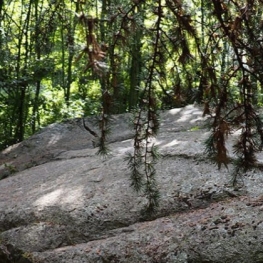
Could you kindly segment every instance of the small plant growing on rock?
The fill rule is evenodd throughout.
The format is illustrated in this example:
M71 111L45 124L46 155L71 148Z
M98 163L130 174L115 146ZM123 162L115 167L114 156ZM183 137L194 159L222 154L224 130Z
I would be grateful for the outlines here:
M4 165L8 170L10 174L14 174L15 173L18 171L16 167L13 165L5 163Z

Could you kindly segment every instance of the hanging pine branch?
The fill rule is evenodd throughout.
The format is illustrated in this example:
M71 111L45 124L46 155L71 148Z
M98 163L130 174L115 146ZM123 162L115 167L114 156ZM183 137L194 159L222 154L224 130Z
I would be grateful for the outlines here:
M155 165L160 156L159 157L158 148L154 144L153 140L157 133L159 124L158 115L153 108L149 108L148 109L149 105L145 105L135 112L134 119L134 127L135 131L134 144L134 148L133 153L130 153L127 158L128 166L131 172L131 185L136 192L141 192L145 196L147 200L147 204L144 211L146 214L150 214L156 211L156 209L159 205L159 198L160 196L156 179L156 172ZM154 105L149 106L153 107Z
M233 5L227 7L220 1L213 0L214 9L214 13L220 25L219 28L224 37L228 39L230 47L235 57L234 62L234 68L232 65L227 69L222 77L219 88L221 94L215 108L212 126L212 132L206 143L207 153L212 155L220 168L222 163L226 166L230 162L225 144L228 135L235 130L239 130L240 134L238 139L234 146L234 154L237 156L234 162L233 183L237 183L237 177L243 175L250 169L257 166L257 162L256 153L261 150L263 139L262 121L259 116L256 109L253 105L256 101L255 94L257 94L257 88L260 83L262 86L261 71L254 71L263 55L263 51L261 47L257 42L251 26L251 15L256 3L252 2L240 7L240 3L233 1ZM239 102L232 96L229 83L237 76L240 78L237 84L237 89L239 92ZM206 107L206 112L209 112L208 107Z
M103 108L102 111L102 113L99 118L98 121L98 125L101 133L99 138L97 140L95 145L94 146L98 147L98 149L97 154L102 156L104 157L108 155L110 151L110 150L107 144L108 136L110 132L110 128L109 126L110 120L110 116L104 112Z
M108 78L108 67L106 63L107 47L104 43L99 43L96 36L95 32L96 26L99 22L98 18L94 18L85 14L82 5L80 4L81 15L76 14L83 27L85 34L86 45L76 59L76 63L78 61L85 55L87 59L86 65L84 70L85 72L91 69L93 73L99 80L101 84L101 113L97 121L98 126L100 131L100 135L96 135L93 143L94 147L98 147L97 154L105 157L110 151L107 145L107 139L110 132L110 107L112 106L112 102L109 90L105 80Z
M155 29L156 34L154 36L153 57L148 69L148 76L142 94L139 108L135 114L134 123L135 134L134 141L134 148L133 153L128 156L128 166L131 172L131 186L138 192L142 192L148 201L144 211L146 214L150 214L154 213L159 205L159 200L160 196L157 182L156 181L156 173L155 164L159 157L158 150L154 144L153 140L157 134L159 127L159 120L157 111L156 94L153 82L155 80L154 76L158 70L158 66L162 57L162 53L160 49L160 29L163 13L161 1L158 1L158 6L154 7L157 13L157 20L155 24Z

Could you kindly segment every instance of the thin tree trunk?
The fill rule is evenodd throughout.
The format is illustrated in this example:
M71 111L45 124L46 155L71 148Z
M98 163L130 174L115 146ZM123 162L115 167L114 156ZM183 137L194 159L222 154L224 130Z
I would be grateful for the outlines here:
M141 47L141 42L142 34L141 29L137 28L133 41L132 46L131 57L130 78L129 100L129 110L131 110L137 106L139 95L139 91L141 79L142 62ZM137 11L139 14L142 10L140 4L139 6L138 4Z
M69 54L68 56L67 75L66 96L66 102L69 104L71 88L71 85L73 81L72 74L72 68L74 55L74 51L75 41L74 36L77 23L77 19L75 16L73 19L72 26L70 22L68 25L68 50ZM75 10L75 14L79 12L79 4L76 4Z
M41 86L41 80L37 79L36 84L36 88L35 95L33 103L31 127L32 131L32 133L35 133L36 129L36 123L38 120L38 125L40 125L39 114L38 109L39 111L39 98ZM41 50L38 41L38 39L41 33L37 24L39 19L38 12L38 0L36 0L35 3L35 27L36 41L35 45L36 57L37 61L40 61L41 57Z
M16 85L18 93L18 98L17 96L18 103L16 109L16 117L17 117L15 130L14 137L15 141L21 142L24 138L25 128L25 105L27 84L27 80L24 80L24 78L23 74L25 74L27 66L28 60L28 49L29 45L28 38L28 33L31 11L31 0L28 7L27 15L25 20L24 22L21 14L21 24L25 25L20 29L20 32L18 42L18 50L16 70L16 77L17 81ZM22 54L22 46L24 45L25 52L24 59L23 70L21 70ZM25 43L22 42L25 37Z

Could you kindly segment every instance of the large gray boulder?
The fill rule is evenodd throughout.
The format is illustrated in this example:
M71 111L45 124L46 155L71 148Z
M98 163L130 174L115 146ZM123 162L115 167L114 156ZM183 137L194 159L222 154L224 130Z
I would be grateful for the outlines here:
M150 263L196 263L200 262L233 263L263 263L263 178L262 171L256 169L246 174L234 189L231 184L231 167L218 171L216 166L210 162L204 154L204 141L208 135L201 109L193 105L182 108L161 112L161 125L159 134L155 142L159 147L162 158L156 166L158 182L161 194L160 207L154 216L147 218L140 213L147 201L144 196L136 193L130 187L129 172L124 156L133 149L132 139L133 135L129 114L112 116L112 132L109 139L110 154L106 159L96 155L97 149L92 146L92 137L82 126L80 120L72 120L59 124L51 125L22 143L10 147L1 153L0 176L6 179L0 180L0 263L18 263L29 262L40 263L120 262L135 263L141 262ZM89 118L86 123L94 129L95 119ZM236 138L233 134L228 147L231 155L231 141ZM259 154L259 160L263 159Z

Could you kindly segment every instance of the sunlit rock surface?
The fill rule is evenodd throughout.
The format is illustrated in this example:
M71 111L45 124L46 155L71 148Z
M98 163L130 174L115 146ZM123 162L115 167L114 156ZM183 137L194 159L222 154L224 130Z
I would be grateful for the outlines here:
M64 123L51 125L22 143L10 147L1 153L0 177L8 177L0 181L0 262L70 263L87 262L168 263L191 262L246 263L263 262L263 178L262 171L254 170L246 174L234 189L231 184L232 167L218 171L216 166L210 162L204 154L204 141L209 134L202 116L202 110L198 107L190 105L184 108L170 110L160 113L161 122L160 131L154 143L158 146L162 157L157 165L157 178L161 194L160 207L154 217L148 218L143 217L140 212L146 202L145 197L134 192L130 187L129 172L124 158L133 148L133 133L129 114L113 116L112 131L109 140L111 154L106 158L99 157L92 145L92 136L81 126L81 120L71 120ZM87 118L86 123L96 132L95 119ZM231 152L231 143L235 138L234 134L229 143L229 154L233 156Z

